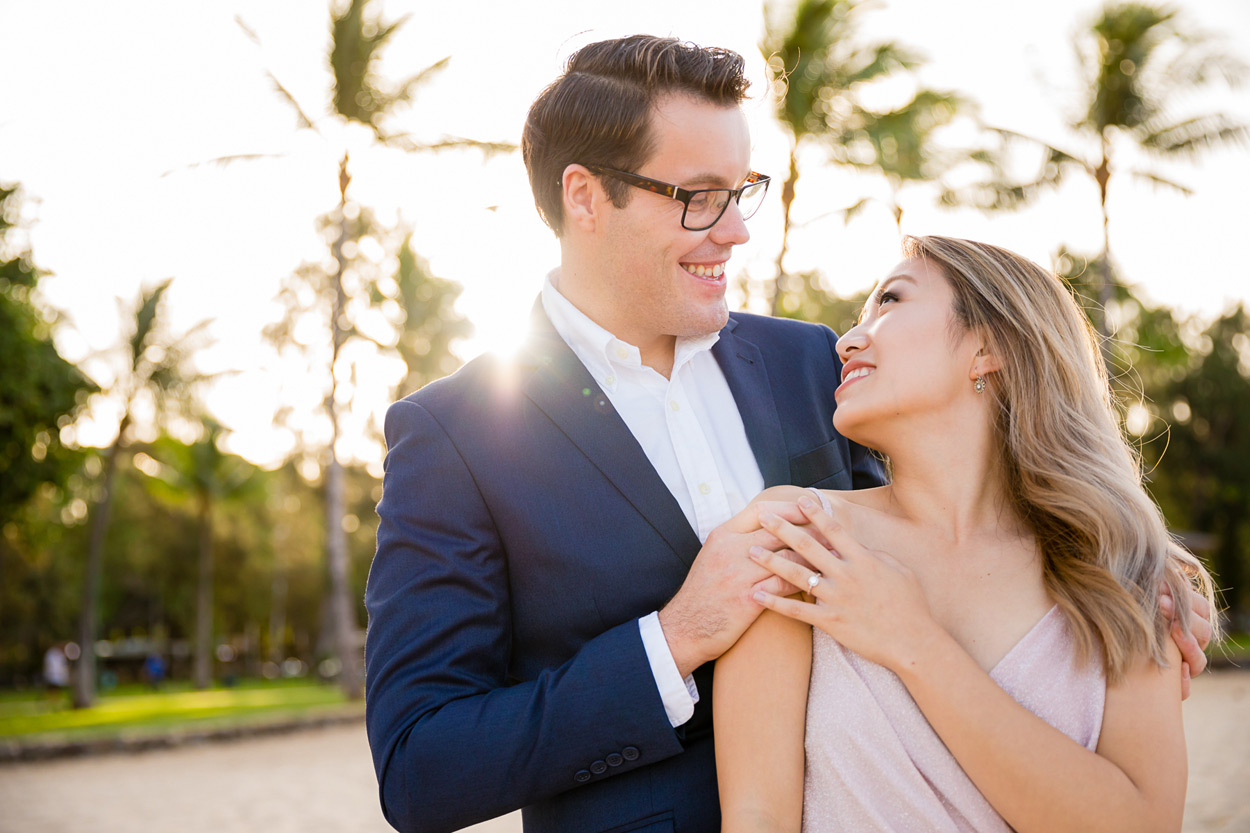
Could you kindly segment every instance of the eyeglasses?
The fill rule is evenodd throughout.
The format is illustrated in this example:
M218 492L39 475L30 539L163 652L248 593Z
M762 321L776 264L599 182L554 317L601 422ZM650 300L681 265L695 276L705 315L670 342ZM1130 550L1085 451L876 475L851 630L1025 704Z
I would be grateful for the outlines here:
M589 170L621 181L629 185L680 201L684 205L681 226L690 231L700 231L708 229L715 225L723 215L731 201L737 202L743 219L749 219L761 205L770 181L770 177L754 172L749 173L742 187L735 189L708 189L688 190L660 181L596 165L585 165Z

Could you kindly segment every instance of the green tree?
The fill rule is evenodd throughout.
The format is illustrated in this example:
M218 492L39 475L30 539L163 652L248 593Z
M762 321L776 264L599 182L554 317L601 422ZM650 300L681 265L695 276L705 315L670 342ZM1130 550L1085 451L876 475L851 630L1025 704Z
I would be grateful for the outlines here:
M1245 417L1250 410L1250 315L1241 304L1207 326L1199 339L1187 372L1167 384L1158 400L1162 415L1171 425L1167 447L1153 477L1189 528L1213 535L1209 561L1236 627L1250 628L1250 464L1250 428Z
M395 277L402 320L395 346L406 367L406 374L398 389L399 396L407 395L430 382L448 375L457 369L459 361L450 350L454 342L472 335L473 325L458 312L454 305L461 292L460 284L434 275L427 261L416 253L409 232L400 246Z
M34 265L32 253L22 237L22 198L18 186L0 186L0 354L4 369L0 376L0 527L12 519L22 505L45 483L60 488L78 463L77 455L61 446L60 429L71 421L76 410L94 386L77 368L62 358L52 343L48 311L38 302L38 282L45 274Z
M362 125L370 130L379 147L409 152L439 151L460 148L474 148L489 154L513 150L513 144L480 141L451 136L428 141L396 128L398 111L411 102L416 90L448 66L449 58L442 59L398 83L389 83L378 71L383 49L408 18L386 23L369 0L352 0L331 6L331 36L328 62L331 73L332 112L328 119L342 126ZM340 199L336 214L338 231L330 244L337 271L323 288L330 307L329 393L324 402L332 433L325 467L327 559L329 568L333 628L342 689L353 699L363 696L362 659L359 652L358 605L354 604L348 588L349 566L346 536L341 528L345 514L343 491L343 464L336 450L340 429L336 394L340 387L339 372L342 349L355 334L347 312L350 297L344 283L349 257L348 250L356 247L357 239L352 237L353 216L359 208L349 201L348 190L351 180L349 153L343 150L338 175ZM295 111L300 127L325 135L319 120L313 119L283 85L271 74L275 89ZM258 36L239 20L244 31L259 45Z
M189 445L169 436L160 437L150 448L151 456L162 466L154 472L157 491L174 500L192 503L197 525L196 619L192 675L193 684L200 689L208 688L212 681L213 655L213 611L215 518L222 504L259 497L253 467L239 457L223 452L219 446L225 429L209 417L203 421L204 435L197 441Z
M1107 200L1118 151L1129 146L1154 159L1184 159L1221 145L1244 142L1250 132L1246 125L1221 112L1179 116L1179 103L1210 87L1219 78L1234 86L1245 77L1246 66L1220 51L1212 37L1194 32L1175 10L1131 2L1104 8L1098 19L1074 39L1085 92L1078 115L1069 123L1075 145L1082 149L1066 148L1007 130L997 131L1009 143L1017 139L1044 149L1042 168L1033 180L1022 183L1011 181L990 158L992 177L967 191L946 191L944 201L971 203L988 210L1016 208L1062 182L1069 172L1085 175L1096 183L1103 224L1103 248L1095 295L1099 305L1094 323L1105 336L1111 332L1101 311L1113 298ZM1127 172L1136 178L1188 194L1189 189L1155 171L1131 169Z
M1172 310L1146 302L1139 291L1120 282L1113 267L1105 268L1100 261L1060 250L1055 265L1093 323L1102 310L1115 335L1104 344L1112 388L1128 438L1134 442L1141 456L1148 486L1176 534L1209 564L1237 626L1244 628L1250 611L1250 473L1250 436L1241 417L1250 406L1250 318L1241 305L1203 328L1196 321L1179 319ZM1102 306L1092 295L1108 273L1111 277L1109 300Z
M963 98L953 93L921 89L901 108L886 112L873 114L861 124L848 127L837 137L833 157L838 162L864 171L880 173L886 180L890 194L887 205L901 235L903 211L900 195L906 187L936 183L953 168L973 158L973 153L952 148L939 150L935 134L971 105ZM843 212L847 221L870 200L866 197Z
M101 570L113 496L113 487L120 456L128 443L135 405L143 399L153 406L158 419L189 399L191 388L203 378L187 372L189 354L196 345L196 338L208 322L203 322L178 340L167 338L162 327L162 300L172 281L168 279L153 288L142 292L137 303L128 335L115 351L115 377L100 393L120 404L121 412L114 439L105 452L95 498L90 513L90 531L83 589L79 634L82 651L74 686L74 704L76 708L88 707L94 703L96 678L94 645L96 641Z
M863 105L863 92L873 84L918 67L920 58L895 42L861 44L859 28L870 3L865 0L799 0L794 4L769 3L766 7L766 34L761 44L773 81L777 117L790 136L788 175L782 187L783 233L771 303L773 314L784 314L788 275L784 266L793 224L791 213L800 174L799 155L807 145L822 145L831 163L883 174L890 188L889 209L901 228L900 190L908 184L937 179L969 154L935 149L934 133L967 107L967 101L952 93L919 88L903 106L884 112ZM838 212L849 220L870 201L863 199ZM791 279L795 293L803 289Z

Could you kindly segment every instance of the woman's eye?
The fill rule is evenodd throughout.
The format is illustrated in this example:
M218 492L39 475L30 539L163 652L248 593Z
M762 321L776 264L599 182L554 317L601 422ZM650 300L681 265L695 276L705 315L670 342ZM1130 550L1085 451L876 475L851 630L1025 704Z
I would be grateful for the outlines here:
M878 306L884 305L888 301L897 301L898 297L892 292L883 292L878 299Z

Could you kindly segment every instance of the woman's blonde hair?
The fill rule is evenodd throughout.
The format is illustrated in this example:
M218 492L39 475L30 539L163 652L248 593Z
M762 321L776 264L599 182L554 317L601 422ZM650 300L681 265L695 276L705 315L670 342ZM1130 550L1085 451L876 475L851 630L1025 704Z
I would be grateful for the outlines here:
M1187 591L1192 584L1213 603L1212 579L1201 563L1169 534L1160 510L1143 487L1140 459L1122 436L1096 333L1061 279L1025 258L998 247L961 239L929 236L904 239L904 255L936 265L952 287L954 325L982 334L1002 368L987 377L987 391L999 403L994 428L1000 444L1002 473L1013 508L1038 539L1045 585L1069 619L1082 658L1101 650L1107 679L1117 681L1135 660L1147 656L1165 665L1169 625L1159 614L1159 585L1168 584L1182 625L1188 631L1191 619Z

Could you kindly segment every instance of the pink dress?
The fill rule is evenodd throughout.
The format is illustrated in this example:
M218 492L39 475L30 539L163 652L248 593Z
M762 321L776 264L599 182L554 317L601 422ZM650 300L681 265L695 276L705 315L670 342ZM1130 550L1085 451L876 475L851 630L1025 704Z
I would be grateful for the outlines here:
M918 708L898 676L847 649L821 631L814 630L812 676L807 709L803 833L907 833L930 830L935 833L1010 832L1010 828L971 782ZM1023 637L991 671L991 677L1018 702L1090 750L1097 747L1105 699L1105 681L1099 660L1080 667L1074 662L1074 645L1065 616L1056 605Z

